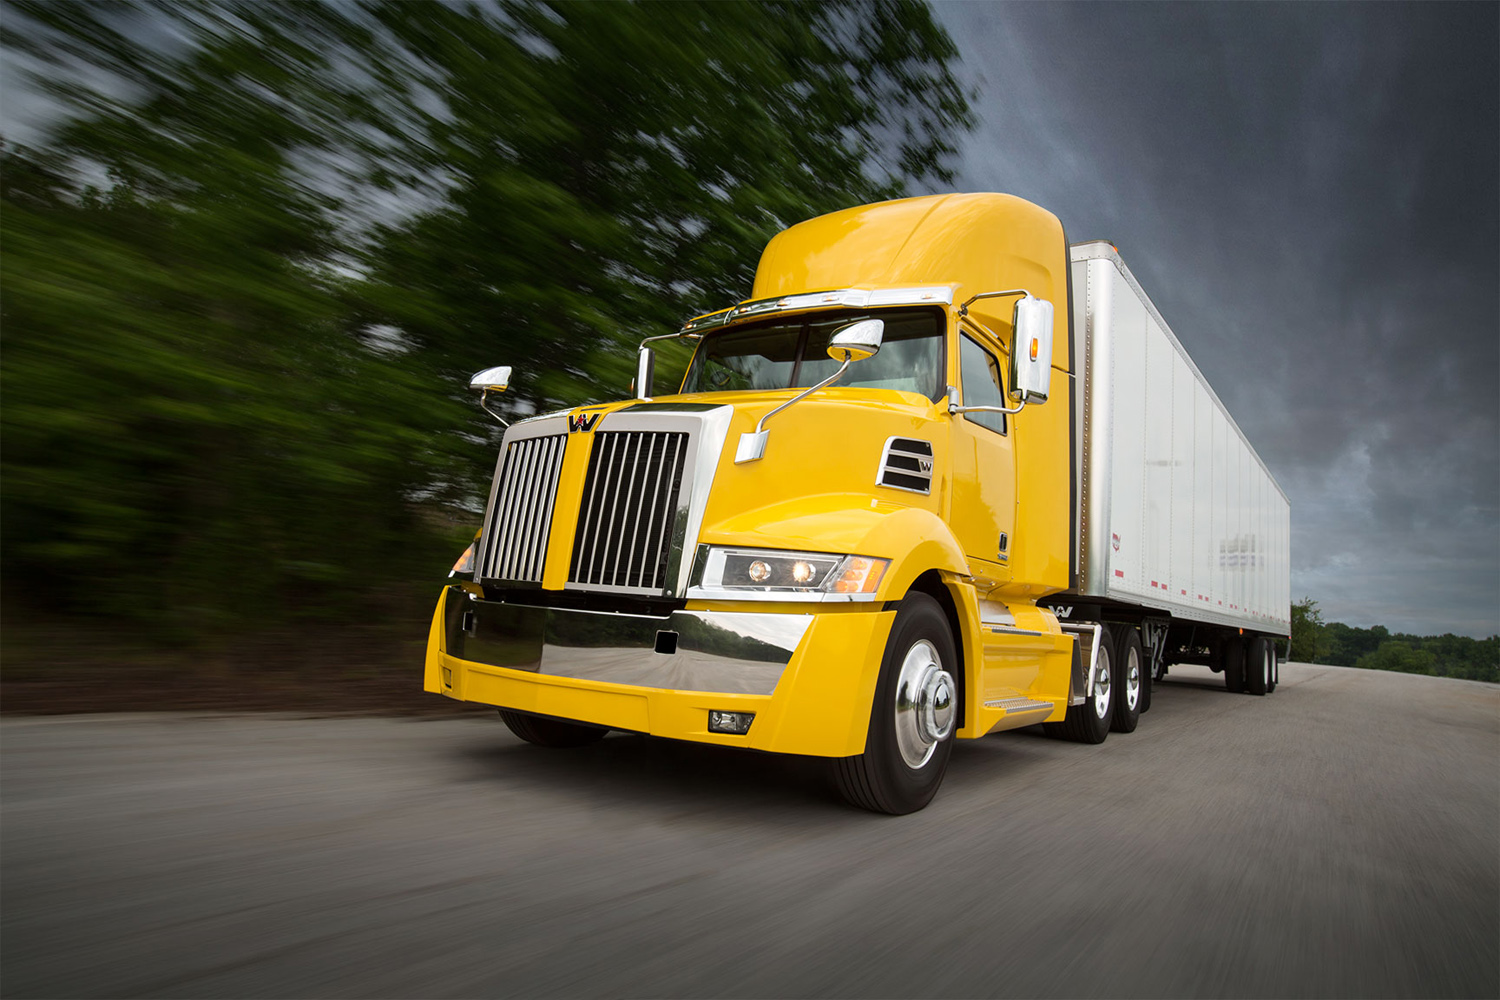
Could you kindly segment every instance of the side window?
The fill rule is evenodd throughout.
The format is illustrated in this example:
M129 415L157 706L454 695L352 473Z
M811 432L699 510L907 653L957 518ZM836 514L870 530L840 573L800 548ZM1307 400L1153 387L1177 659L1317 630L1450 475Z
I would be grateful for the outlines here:
M975 341L966 336L960 336L960 357L963 406L1006 406L999 362L995 356ZM978 412L962 414L965 419L1002 434L1006 433L1006 414Z

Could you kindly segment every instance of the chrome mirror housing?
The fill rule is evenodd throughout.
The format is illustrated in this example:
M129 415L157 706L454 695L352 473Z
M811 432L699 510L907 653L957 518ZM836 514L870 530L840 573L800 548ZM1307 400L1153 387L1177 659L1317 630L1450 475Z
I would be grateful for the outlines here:
M643 345L639 349L635 381L634 385L636 399L649 399L652 393L654 376L654 351L649 347Z
M831 338L827 350L828 356L834 360L847 363L866 359L875 355L882 345L884 322L878 319L871 319L854 323L835 332Z
M472 376L469 385L471 390L486 392L492 391L501 392L506 390L512 374L512 368L508 366L499 366L486 369L476 373Z
M1045 402L1049 392L1053 341L1053 304L1049 301L1028 295L1016 300L1013 316L1014 341L1011 356L1010 384L1015 395L1022 402Z
M513 372L511 366L497 366L477 372L470 378L469 389L481 392L480 407L503 426L509 427L509 423L487 405L489 392L505 392Z

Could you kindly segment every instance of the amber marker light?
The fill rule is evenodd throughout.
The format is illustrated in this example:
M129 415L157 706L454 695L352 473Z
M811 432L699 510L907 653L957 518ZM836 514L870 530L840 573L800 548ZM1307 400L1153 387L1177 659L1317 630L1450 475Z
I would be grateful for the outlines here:
M888 565L888 560L851 556L847 561L843 572L831 589L834 593L850 594L875 592Z
M472 574L474 567L475 550L478 540L477 536L463 552L451 569L449 577L463 574Z

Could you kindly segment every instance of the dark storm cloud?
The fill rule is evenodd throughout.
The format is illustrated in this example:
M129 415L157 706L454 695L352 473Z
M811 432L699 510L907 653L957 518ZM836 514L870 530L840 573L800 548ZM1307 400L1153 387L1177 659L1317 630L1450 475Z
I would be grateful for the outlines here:
M1409 631L1490 634L1500 630L1500 401L1500 107L1500 9L1493 5L1215 5L943 4L937 7L981 85L980 128L964 147L958 187L1015 192L1057 212L1074 240L1103 237L1114 241L1291 498L1293 510L1293 592L1314 596L1331 619Z

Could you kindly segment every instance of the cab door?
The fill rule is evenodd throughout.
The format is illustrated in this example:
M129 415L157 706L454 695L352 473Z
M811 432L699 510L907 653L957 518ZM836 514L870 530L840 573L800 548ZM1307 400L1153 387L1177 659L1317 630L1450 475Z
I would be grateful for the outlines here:
M978 412L953 415L951 422L953 478L950 524L964 552L981 595L1012 578L1007 564L1015 514L1015 465L1009 418L1006 414ZM961 406L1007 406L999 354L993 345L985 344L963 332L957 336Z

